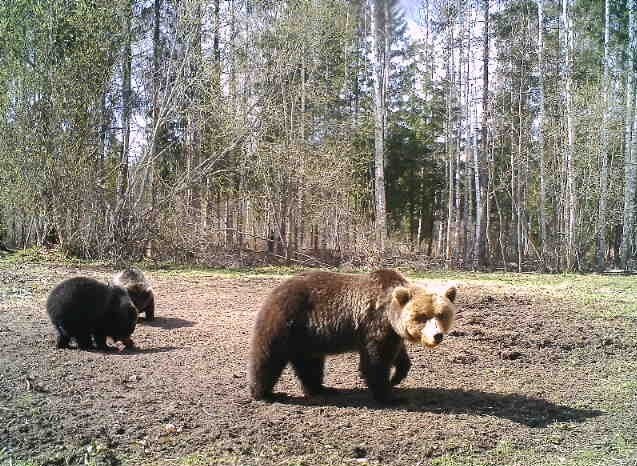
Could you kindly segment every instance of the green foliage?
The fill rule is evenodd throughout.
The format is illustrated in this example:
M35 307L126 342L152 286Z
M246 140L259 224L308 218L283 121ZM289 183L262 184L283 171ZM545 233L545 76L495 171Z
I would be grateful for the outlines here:
M14 231L17 225L31 229L32 238L42 240L53 228L62 239L64 247L77 253L80 239L74 236L84 210L91 207L90 201L93 196L86 197L87 188L94 188L97 182L95 143L98 137L94 130L101 118L102 102L111 78L119 44L118 27L118 2L69 1L58 0L47 2L23 0L15 2L3 2L1 7L0 42L5 45L7 52L0 61L0 89L8 89L12 100L0 102L0 109L5 116L0 125L0 160L4 163L0 175L0 198L3 218L12 219Z

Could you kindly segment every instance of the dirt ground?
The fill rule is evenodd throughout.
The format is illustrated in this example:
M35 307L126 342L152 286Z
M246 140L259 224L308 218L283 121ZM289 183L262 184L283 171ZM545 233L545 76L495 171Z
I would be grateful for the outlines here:
M264 297L282 278L227 278L210 275L148 273L156 291L157 317L153 323L140 322L133 336L139 349L118 354L54 349L54 333L43 309L47 293L60 280L80 273L107 280L111 270L62 266L22 265L0 269L0 464L133 464L182 465L225 464L434 464L442 458L483 458L490 464L512 462L518 452L528 452L532 458L570 458L589 448L615 449L617 436L637 438L634 422L637 404L626 400L618 388L636 378L626 372L625 363L637 361L637 323L588 319L568 306L506 287L462 286L457 300L461 310L454 331L435 351L409 346L413 365L409 376L397 389L405 403L388 407L372 402L357 372L357 356L345 355L328 359L326 385L341 389L339 394L305 400L289 368L275 389L290 395L278 403L254 402L247 397L246 366L249 336L256 311Z

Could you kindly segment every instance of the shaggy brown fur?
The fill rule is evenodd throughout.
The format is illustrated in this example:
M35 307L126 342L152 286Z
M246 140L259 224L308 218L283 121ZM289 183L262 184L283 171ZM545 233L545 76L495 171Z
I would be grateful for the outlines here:
M149 321L154 319L155 306L154 295L152 288L146 279L142 271L134 267L132 267L114 275L112 280L113 284L125 288L128 292L139 313L145 313L145 319Z
M400 383L406 376L411 365L403 340L420 343L429 347L436 346L452 325L455 313L455 287L449 287L441 293L410 284L400 273L390 270L379 270L366 275L352 275L328 272L307 272L286 280L271 292L257 316L251 342L248 373L251 394L256 399L272 397L272 390L287 363L291 363L307 397L327 390L323 385L325 355L354 351L360 353L360 371L375 399L382 402L391 401L391 386ZM394 375L390 378L391 367L395 367Z

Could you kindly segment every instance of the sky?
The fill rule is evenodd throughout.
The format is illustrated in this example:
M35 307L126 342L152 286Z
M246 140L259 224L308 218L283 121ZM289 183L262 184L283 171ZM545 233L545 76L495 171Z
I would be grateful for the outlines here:
M422 3L422 0L400 0L400 5L405 13L407 19L414 20L417 18L419 8Z
M418 26L417 22L419 18L419 10L422 4L422 0L400 0L399 3L405 15L405 19L407 24L407 33L413 38L417 38L421 37L422 33L422 28Z

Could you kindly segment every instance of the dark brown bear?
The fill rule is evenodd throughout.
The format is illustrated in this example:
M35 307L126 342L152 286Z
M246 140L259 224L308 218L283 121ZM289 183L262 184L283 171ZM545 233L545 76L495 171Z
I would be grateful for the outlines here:
M113 284L125 288L128 292L139 313L144 313L146 320L150 321L154 319L155 306L154 295L152 288L146 279L142 271L134 267L133 267L118 273L113 278Z
M390 270L379 270L366 275L352 275L328 272L310 272L300 274L283 282L268 296L256 318L250 349L248 375L251 395L256 399L272 398L272 390L287 363L291 363L306 396L318 394L327 390L323 385L325 355L355 351L360 353L360 371L374 398L381 402L391 402L391 387L401 382L406 376L411 364L403 341L409 341L431 347L438 345L453 323L456 309L454 303L457 290L453 286L437 291L411 284L400 273ZM390 379L391 367L396 370Z
M65 280L56 286L49 295L46 305L48 315L58 334L56 342L58 348L64 348L68 347L70 340L75 339L80 349L89 349L93 347L93 340L96 347L102 350L108 349L105 338L110 337L116 341L122 341L126 347L132 347L133 343L130 337L135 329L137 318L137 310L125 289L121 287L108 285L88 277L77 277Z

